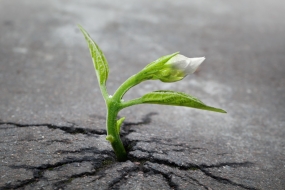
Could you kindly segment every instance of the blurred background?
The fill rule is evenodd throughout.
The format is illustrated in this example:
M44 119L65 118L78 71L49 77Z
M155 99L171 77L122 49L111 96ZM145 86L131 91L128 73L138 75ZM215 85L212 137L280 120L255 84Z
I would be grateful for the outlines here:
M184 1L122 1L118 2L108 1L53 1L41 2L34 0L18 2L4 0L0 1L0 42L1 116L5 120L17 115L25 115L40 119L47 117L57 117L58 113L62 116L67 117L71 114L80 115L86 111L94 111L94 104L98 103L96 96L101 96L97 84L87 46L76 25L81 24L99 45L105 54L111 69L109 78L108 87L111 94L128 77L141 69L148 63L164 55L178 51L185 56L192 57L206 56L206 60L195 75L187 77L182 83L162 84L158 82L147 83L128 95L127 98L144 94L147 91L163 87L184 91L205 99L209 102L228 110L235 109L235 104L239 104L239 110L266 110L270 113L274 113L274 117L282 116L284 104L285 42L284 2L279 0L267 1ZM104 102L98 109L103 112Z

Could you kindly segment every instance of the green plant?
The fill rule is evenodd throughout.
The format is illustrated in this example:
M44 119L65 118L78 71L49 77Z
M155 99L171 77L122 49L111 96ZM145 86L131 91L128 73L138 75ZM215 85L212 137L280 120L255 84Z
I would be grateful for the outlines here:
M158 104L178 106L183 106L217 112L226 113L224 110L208 106L198 99L190 95L180 92L164 90L156 91L148 93L139 98L124 102L122 98L127 91L134 86L146 80L160 80L163 82L175 82L181 80L189 74L193 73L204 60L206 58L188 58L177 53L164 56L149 64L139 72L126 80L116 91L113 96L108 94L106 87L109 71L109 67L106 59L103 53L96 43L91 38L87 32L80 26L79 27L85 38L88 44L90 52L94 65L100 88L106 104L107 110L107 134L106 139L110 142L119 161L123 161L127 159L127 154L120 138L120 128L125 118L125 116L117 120L117 116L119 111L127 107L134 105L147 103L150 104Z

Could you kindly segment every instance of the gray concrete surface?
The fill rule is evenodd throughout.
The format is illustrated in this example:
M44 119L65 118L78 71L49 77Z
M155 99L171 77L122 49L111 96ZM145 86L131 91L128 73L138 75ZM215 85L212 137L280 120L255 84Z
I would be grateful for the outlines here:
M152 1L148 0L140 1L127 0L117 1L73 1L61 0L40 1L36 0L20 1L0 0L0 7L0 182L0 189L212 189L271 189L280 190L285 188L285 100L285 2L280 0L264 1L259 0L221 1ZM91 35L105 53L110 66L110 75L107 88L111 94L127 78L158 57L178 51L189 57L205 56L206 60L195 75L189 76L180 82L167 84L156 81L146 82L136 87L127 94L125 100L138 97L149 91L161 89L169 89L185 92L198 97L206 103L227 110L229 114L220 114L186 108L151 105L135 106L122 111L119 116L127 116L121 133L129 152L129 161L122 163L117 162L110 146L105 139L105 106L99 90L86 43L75 24L81 24Z

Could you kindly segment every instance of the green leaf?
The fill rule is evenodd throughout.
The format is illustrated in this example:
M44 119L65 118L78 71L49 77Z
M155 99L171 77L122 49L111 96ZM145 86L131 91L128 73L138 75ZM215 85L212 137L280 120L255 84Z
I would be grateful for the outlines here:
M105 85L108 78L109 71L109 67L106 59L102 51L98 46L91 38L90 36L85 30L82 26L78 25L79 28L83 34L88 44L90 52L96 72L99 82L99 84L103 84Z
M160 90L162 91L155 91L144 95L141 99L142 103L159 104L167 105L180 106L190 107L200 109L217 112L223 113L227 112L221 109L208 106L198 99L190 95L180 92L170 91L166 91Z
M180 52L177 52L175 53L161 57L158 59L148 64L145 68L145 69L150 67L151 66L159 67L165 64L166 62L179 53Z

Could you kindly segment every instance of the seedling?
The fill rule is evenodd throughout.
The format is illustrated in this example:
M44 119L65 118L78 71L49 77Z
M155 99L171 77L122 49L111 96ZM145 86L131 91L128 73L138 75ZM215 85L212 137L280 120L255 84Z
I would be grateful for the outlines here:
M107 107L107 134L106 139L110 142L119 161L125 161L127 158L127 154L120 138L120 128L125 118L125 116L117 120L117 116L119 111L127 107L139 104L157 104L177 106L182 106L217 112L226 113L224 110L208 106L198 99L190 95L180 92L165 90L154 91L146 94L139 98L127 101L123 101L123 96L129 89L142 82L148 80L159 80L163 82L174 82L182 80L186 76L195 72L198 67L205 59L204 57L196 58L188 58L178 53L172 53L174 54L164 56L149 64L139 72L129 78L117 89L113 95L109 95L106 88L106 84L109 72L109 67L106 59L102 51L85 30L80 25L79 27L85 38L88 44L101 91Z

